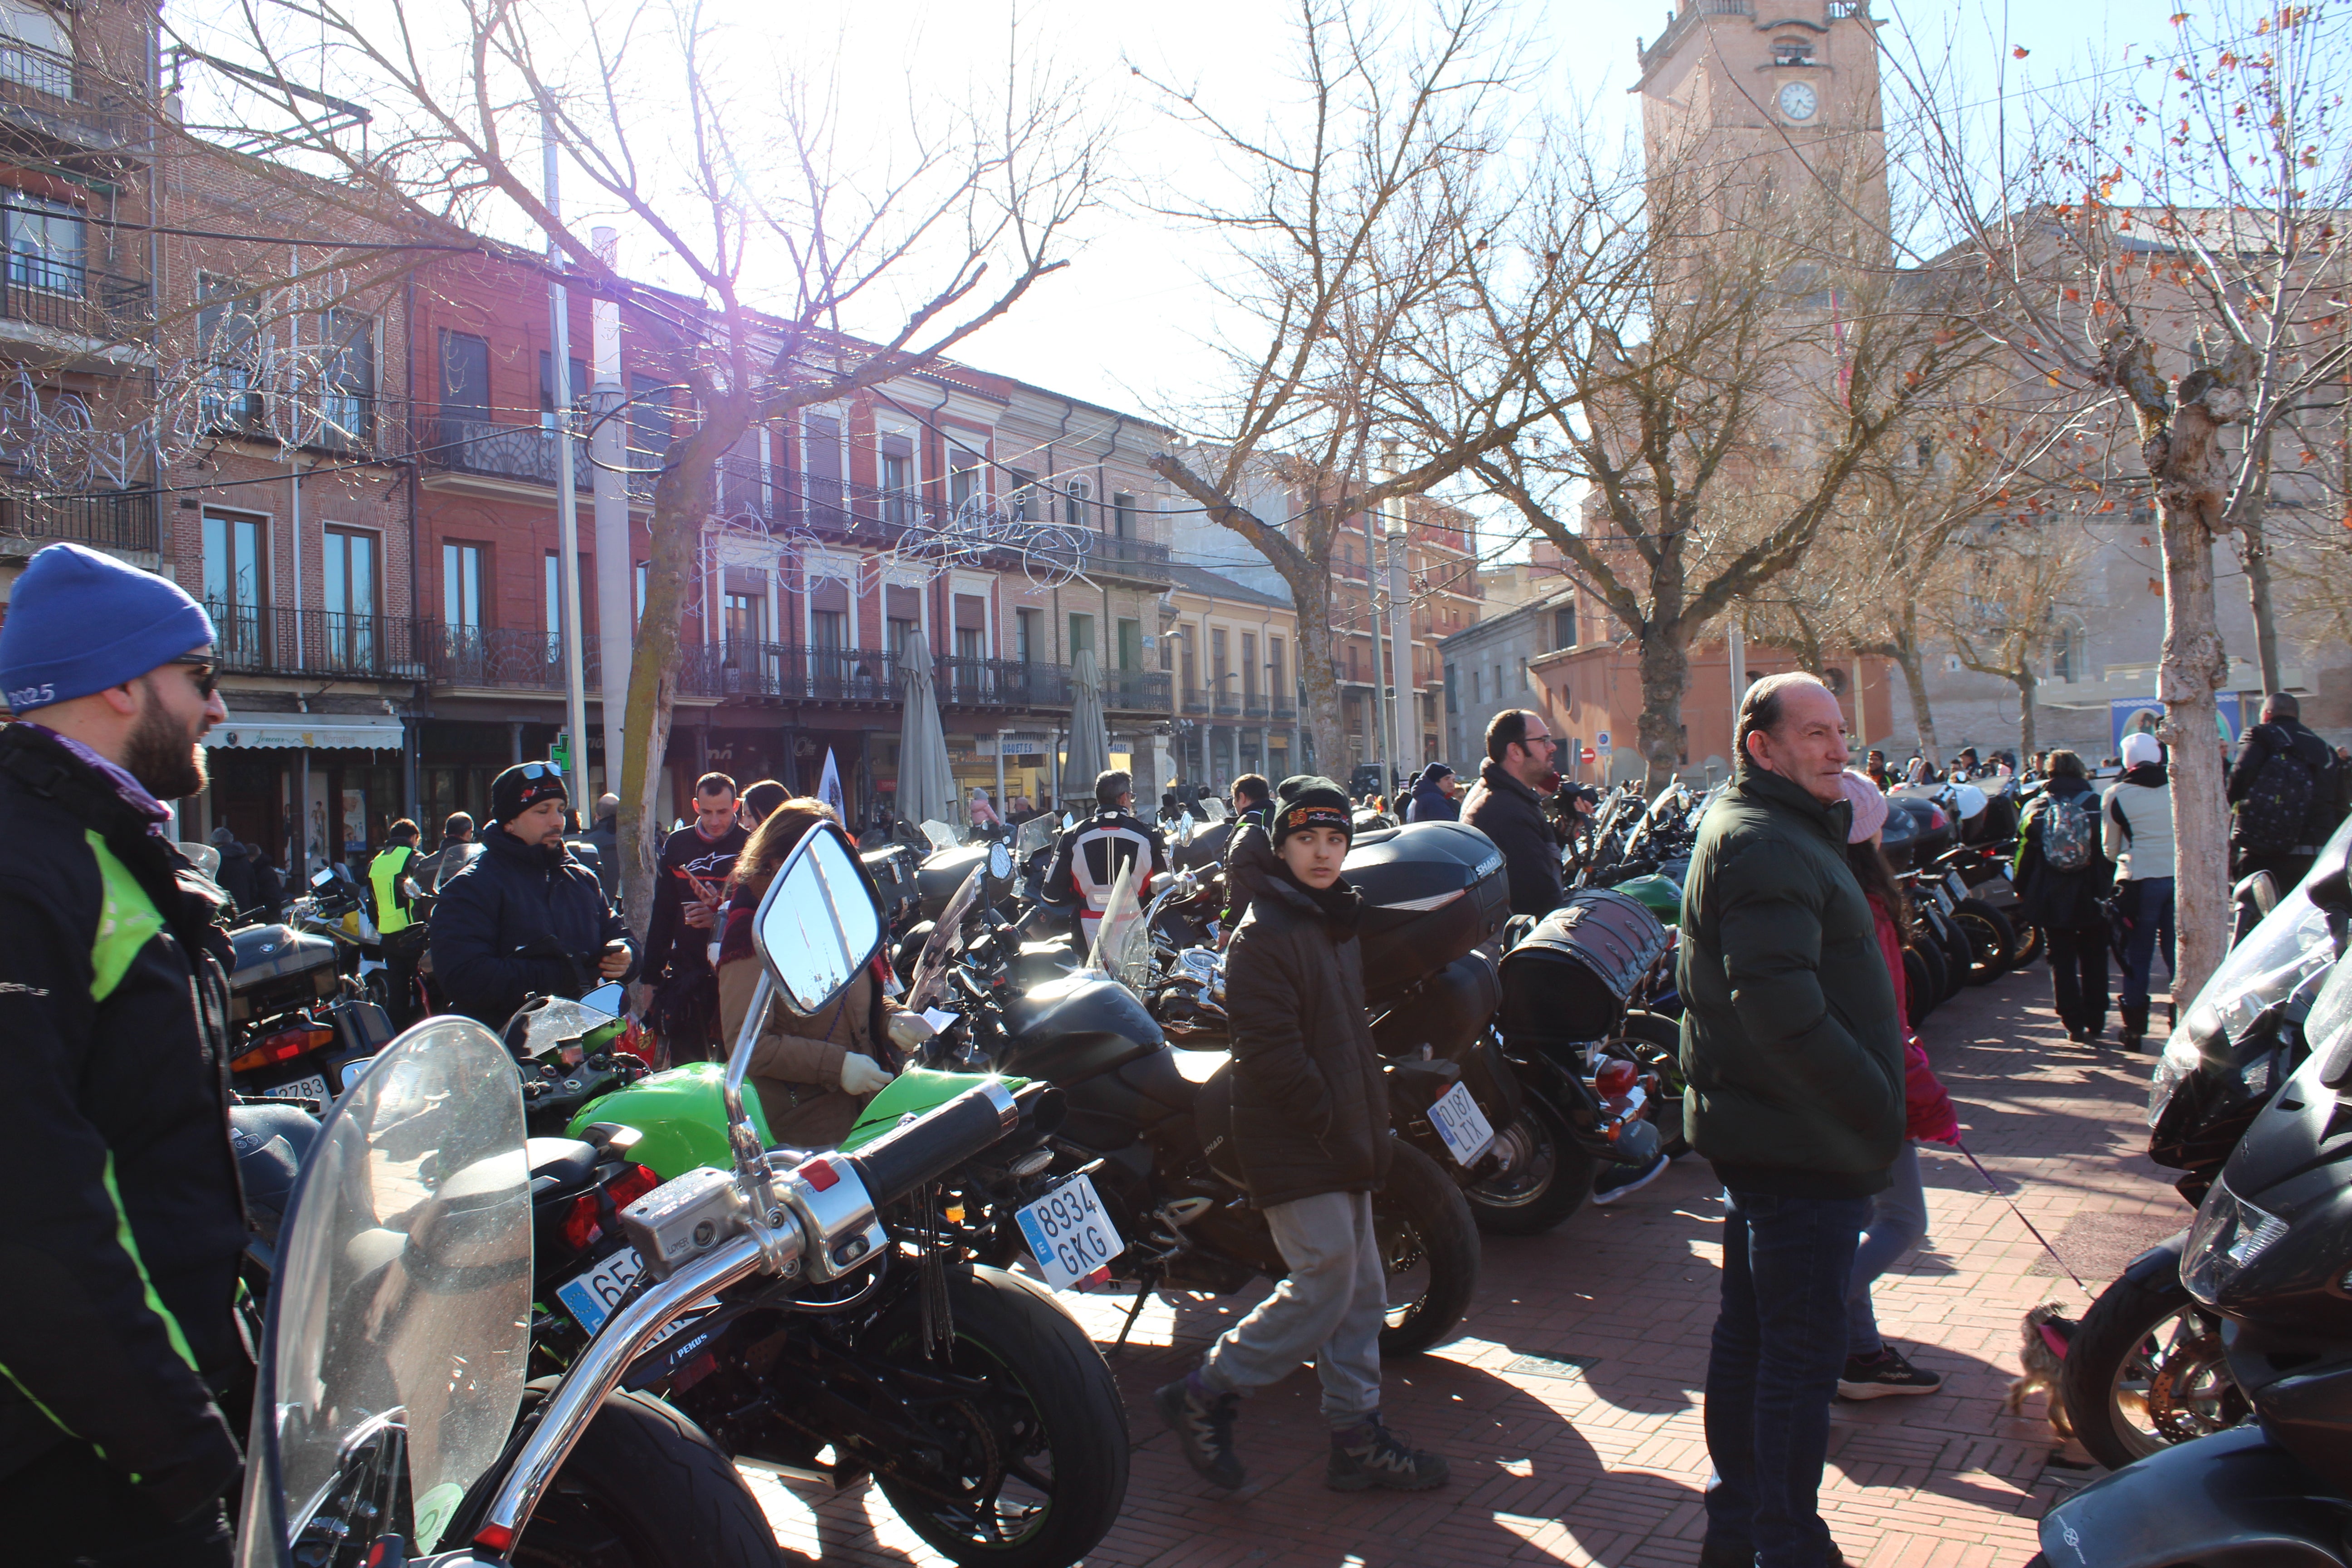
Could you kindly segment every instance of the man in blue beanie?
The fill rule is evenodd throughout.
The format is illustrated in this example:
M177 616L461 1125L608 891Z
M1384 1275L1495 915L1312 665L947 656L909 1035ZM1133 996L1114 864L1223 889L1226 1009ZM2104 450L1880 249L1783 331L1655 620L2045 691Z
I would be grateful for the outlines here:
M226 900L168 840L164 805L205 787L200 738L227 714L216 689L209 617L176 584L73 543L41 550L16 583L0 633L0 690L16 717L0 740L0 1054L9 1089L19 1188L0 1215L0 1272L19 1309L0 1317L0 1503L12 1563L125 1562L226 1564L231 1558L223 1497L241 1466L231 1417L249 1398L249 1364L232 1311L245 1228L226 1109L228 945L215 920Z

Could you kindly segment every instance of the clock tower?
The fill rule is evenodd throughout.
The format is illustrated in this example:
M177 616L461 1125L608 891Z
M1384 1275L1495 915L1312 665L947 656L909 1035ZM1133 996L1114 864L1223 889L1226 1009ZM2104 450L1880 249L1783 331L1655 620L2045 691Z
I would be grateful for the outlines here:
M1638 49L1646 163L1652 182L1670 181L1709 215L1702 228L1822 222L1863 256L1883 254L1887 242L1888 202L1875 27L1865 0L1678 0L1664 34Z

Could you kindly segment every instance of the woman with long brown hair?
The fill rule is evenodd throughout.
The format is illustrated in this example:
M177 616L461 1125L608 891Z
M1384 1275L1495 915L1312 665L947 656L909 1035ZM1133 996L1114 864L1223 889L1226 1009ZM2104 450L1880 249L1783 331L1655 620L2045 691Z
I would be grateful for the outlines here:
M870 964L832 1005L814 1016L799 1017L776 1005L754 1047L747 1079L757 1089L772 1142L798 1149L831 1147L847 1134L866 1101L891 1079L898 1057L891 1037L901 1017L919 1029L920 1025L885 994ZM836 819L829 805L813 797L787 798L762 819L738 858L730 882L730 906L721 934L717 974L724 1048L731 1055L756 991L761 966L751 935L756 911L773 878L810 827Z

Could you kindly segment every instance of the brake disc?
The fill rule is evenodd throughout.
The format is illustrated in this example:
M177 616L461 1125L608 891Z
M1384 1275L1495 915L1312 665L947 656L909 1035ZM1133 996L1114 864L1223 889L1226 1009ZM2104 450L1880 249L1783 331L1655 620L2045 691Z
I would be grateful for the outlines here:
M2183 1443L2232 1426L2223 1407L2233 1385L2226 1368L2219 1330L2206 1324L2196 1335L2177 1342L2150 1378L2147 1394L2147 1415L2156 1430L2168 1443Z

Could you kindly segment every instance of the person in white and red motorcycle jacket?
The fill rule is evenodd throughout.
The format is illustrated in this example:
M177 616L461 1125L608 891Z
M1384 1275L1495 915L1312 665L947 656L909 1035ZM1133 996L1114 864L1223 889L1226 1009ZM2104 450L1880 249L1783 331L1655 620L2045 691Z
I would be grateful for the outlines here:
M0 1556L11 1564L140 1563L227 1566L231 1545L223 1500L236 1480L251 1366L233 1310L246 1228L228 1121L227 941L217 922L230 900L174 847L166 801L199 795L206 787L201 737L228 716L216 687L207 614L173 582L78 545L58 542L37 552L16 584L0 638L0 691L16 718L0 737L0 1042L5 1042L14 1171L0 1240L9 1305L0 1311Z
M1064 836L1045 884L1049 896L1058 902L1067 889L1078 900L1078 937L1082 947L1091 944L1116 883L1125 868L1149 857L1148 873L1135 890L1139 902L1148 895L1150 877L1165 874L1169 868L1163 835L1132 816L1132 779L1127 772L1109 769L1097 776L1095 787L1097 814Z

